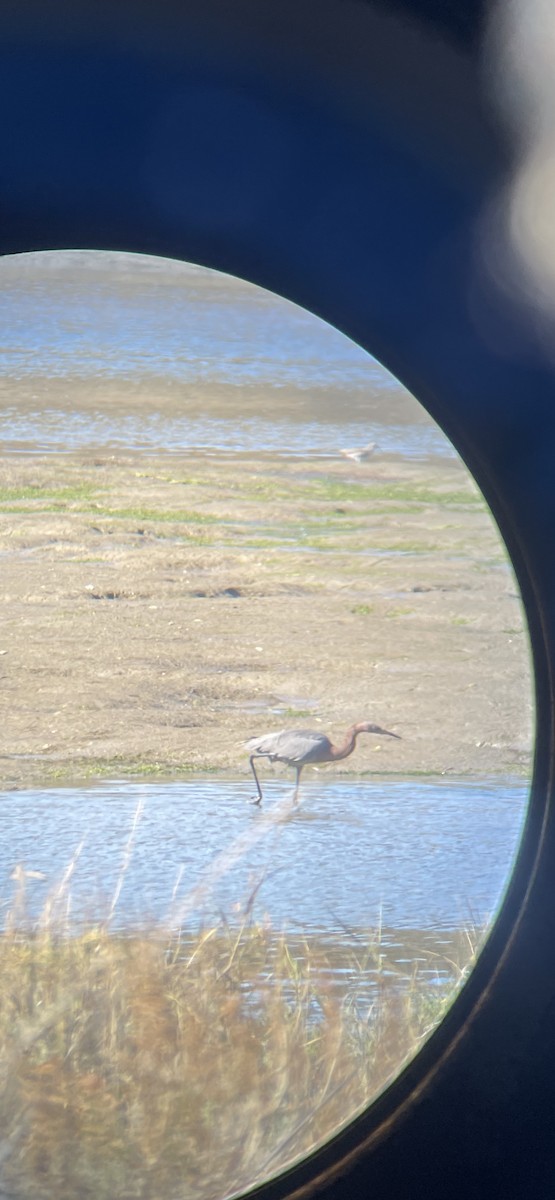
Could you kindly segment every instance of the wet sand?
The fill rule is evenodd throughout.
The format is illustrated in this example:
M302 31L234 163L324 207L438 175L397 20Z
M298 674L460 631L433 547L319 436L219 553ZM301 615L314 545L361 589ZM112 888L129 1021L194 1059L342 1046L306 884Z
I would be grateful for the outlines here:
M354 720L369 719L401 735L402 741L361 737L354 756L328 769L333 772L526 776L530 767L532 716L529 653L516 586L495 528L464 469L453 459L418 462L382 455L360 465L345 459L292 460L273 455L127 454L91 451L62 455L10 455L1 460L0 544L2 783L5 788L107 776L179 775L199 771L248 773L248 760L240 743L253 734L294 725L321 728L337 736Z

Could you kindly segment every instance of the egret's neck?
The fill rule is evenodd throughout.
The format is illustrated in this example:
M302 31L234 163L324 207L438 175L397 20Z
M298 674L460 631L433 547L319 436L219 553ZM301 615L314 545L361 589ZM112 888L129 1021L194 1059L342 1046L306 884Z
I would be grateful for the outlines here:
M334 761L340 760L349 756L354 751L358 730L353 726L347 733L343 742L336 746L334 744L331 749L331 756Z

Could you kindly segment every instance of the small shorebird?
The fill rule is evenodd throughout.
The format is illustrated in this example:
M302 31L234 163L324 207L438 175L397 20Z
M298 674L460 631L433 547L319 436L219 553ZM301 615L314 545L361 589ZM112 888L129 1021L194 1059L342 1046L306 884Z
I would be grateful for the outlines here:
M372 442L363 447L357 448L340 449L342 455L359 463L366 461L372 457L377 448L377 444Z

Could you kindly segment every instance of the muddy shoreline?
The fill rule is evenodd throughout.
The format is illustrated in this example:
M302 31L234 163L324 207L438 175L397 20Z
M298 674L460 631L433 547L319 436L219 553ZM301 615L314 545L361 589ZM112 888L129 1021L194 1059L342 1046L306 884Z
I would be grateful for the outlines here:
M354 720L370 719L401 735L402 741L361 738L355 755L329 770L361 774L528 775L531 760L532 714L529 652L516 585L497 532L466 472L456 460L409 461L389 455L361 465L345 460L291 460L274 455L126 454L92 450L72 454L8 455L1 460L0 540L2 629L0 650L2 739L0 775L4 789L111 776L179 775L201 771L247 773L248 763L241 741L260 732L292 726L321 728L337 736Z

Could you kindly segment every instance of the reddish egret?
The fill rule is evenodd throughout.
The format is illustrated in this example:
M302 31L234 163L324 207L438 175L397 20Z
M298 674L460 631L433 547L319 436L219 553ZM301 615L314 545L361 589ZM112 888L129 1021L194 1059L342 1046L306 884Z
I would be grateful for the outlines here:
M340 760L349 756L355 748L357 735L361 733L371 733L397 738L401 736L368 722L359 722L348 729L342 742L335 746L328 737L321 732L303 729L284 730L252 738L244 744L250 752L250 764L256 784L258 796L254 803L260 804L262 800L262 792L254 763L255 758L264 757L273 762L282 762L295 767L296 775L294 802L297 801L301 772L305 765L331 762Z

